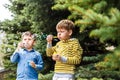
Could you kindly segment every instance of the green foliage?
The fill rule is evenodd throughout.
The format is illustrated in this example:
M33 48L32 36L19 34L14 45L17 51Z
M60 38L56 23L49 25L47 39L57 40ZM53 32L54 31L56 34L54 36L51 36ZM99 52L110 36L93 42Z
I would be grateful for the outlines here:
M115 27L116 28L110 27L101 27L100 29L96 29L91 32L90 34L91 38L92 36L96 37L95 36L100 38L100 41L103 42L109 40L113 40L114 42L117 36L116 33L118 29ZM112 35L107 35L110 34Z
M14 51L17 46L17 43L21 40L21 36L22 32L29 31L30 31L37 34L41 36L41 34L42 32L46 34L55 34L55 27L58 21L62 19L62 18L66 18L67 15L70 14L68 11L64 11L64 13L61 13L61 11L53 11L51 8L51 6L55 3L51 0L10 0L11 4L12 5L6 5L6 6L13 14L13 19L11 20L5 20L5 21L0 23L1 26L0 29L1 30L5 31L7 35L6 37L6 41L4 43L2 52L5 54L4 59L4 67L7 69L14 70L12 71L16 72L16 68L17 68L16 64L12 64L10 61L10 57ZM46 40L37 39L37 40L36 44L34 48L41 53L45 64L44 66L45 66L41 73L45 74L49 72L51 70L53 70L53 65L54 63L51 59L51 58L46 57L45 51L46 45ZM15 73L13 74L8 74L6 80L10 78L12 79L14 76L14 78L16 77ZM62 14L59 14L60 13Z
M118 48L119 48L120 39L118 33L119 35L119 27L120 13L118 5L120 5L120 1L118 0L114 1L114 0L107 1L109 0L70 0L72 1L67 0L65 1L61 0L57 0L55 5L51 8L57 10L68 10L72 13L68 16L68 19L72 19L75 23L76 25L80 27L80 33L83 34L79 36L83 36L82 41L81 41L83 49L84 49L83 60L81 64L81 66L84 65L88 66L85 68L91 68L90 63L91 62L93 62L94 65L98 65L94 67L92 64L92 70L97 69L99 68L100 70L103 69L108 69L108 75L110 74L109 71L110 70L119 70L119 63L120 63L118 58L120 58L118 55L120 54L119 50L115 50ZM96 75L90 73L94 72L95 71L91 71L88 74L89 77L85 76L87 74L85 70L81 69L84 72L78 72L78 74L82 74L80 76L80 78L83 74L85 79L85 77L89 78L94 77L99 77ZM115 47L116 49L112 51L112 53L105 50L106 45L115 46ZM104 56L106 57L102 58L98 59L96 54L99 54ZM115 75L119 78L116 78L114 77L115 80L120 79L118 76L119 75ZM107 73L103 76L107 77ZM110 79L111 75L107 78ZM99 62L100 60L100 63L96 63ZM92 52L95 51L95 53ZM102 75L102 73L99 74ZM92 47L93 49L90 48ZM94 70L97 71L99 70ZM107 62L106 60L107 58ZM101 75L100 77L102 77ZM86 46L88 47L85 47Z
M52 80L53 72L51 72L45 75L41 74L39 74L39 80Z
M106 55L104 59L105 60L98 63L95 65L97 69L111 70L120 70L120 66L119 68L120 64L120 58L119 60L120 56L120 55L119 51L120 53L119 49L120 48L116 49L114 50L116 51L109 53L111 54Z
M99 55L95 56L87 56L83 57L83 61L88 62L96 62L103 58L104 55L97 54Z
M116 71L108 70L110 71L106 70L93 70L89 68L84 67L86 66L82 67L82 66L77 69L76 76L75 76L78 80L82 78L84 79L82 80L86 79L87 80L92 80L93 79L94 80L95 78L95 77L99 80L99 79L102 80L100 79L105 80L116 80L120 79L120 75L119 77L120 73L120 72Z
M56 34L55 27L58 21L64 18L66 18L70 19L74 21L76 26L80 27L79 32L80 32L77 36L80 42L82 47L84 50L83 57L82 61L80 65L77 65L76 75L75 75L77 80L103 80L101 79L108 80L118 80L120 79L119 75L120 75L119 71L116 70L120 70L119 68L120 64L119 60L120 56L119 55L120 51L119 50L120 36L118 35L120 32L119 28L120 24L119 25L120 19L120 10L119 12L120 6L120 1L118 0L10 0L12 5L8 5L7 7L13 14L13 20L7 20L1 23L0 24L1 25L0 30L4 30L7 34L6 38L7 38L2 47L3 48L2 52L5 54L4 59L4 64L5 68L9 69L14 71L14 74L10 74L6 76L13 80L12 78L15 77L16 65L17 64L12 64L9 60L10 56L16 48L17 44L20 40L20 36L22 32L30 30L40 36L42 32L46 34L50 34L50 33L54 35ZM46 43L45 39L38 39L35 48L36 49L41 53L44 60L45 65L44 70L40 71L43 73L39 76L41 80L41 75L43 79L44 80L48 80L52 78L53 73L49 72L54 69L53 68L54 63L51 59L51 58L46 57L45 51ZM116 49L111 52L110 52L105 49L106 45L115 46ZM45 73L50 73L51 74L47 74Z

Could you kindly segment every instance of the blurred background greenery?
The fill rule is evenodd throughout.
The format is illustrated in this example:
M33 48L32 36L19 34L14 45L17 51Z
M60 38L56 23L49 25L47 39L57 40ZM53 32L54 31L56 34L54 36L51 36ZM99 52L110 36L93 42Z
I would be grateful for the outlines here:
M50 34L56 35L55 25L62 19L69 19L75 22L76 28L75 33L76 31L76 37L78 38L81 45L84 51L82 56L82 60L81 64L77 65L76 64L76 69L75 74L76 80L119 80L120 78L120 47L120 34L119 36L120 30L120 1L118 0L10 0L11 5L6 5L6 9L7 8L11 11L13 15L12 14L13 19L11 20L5 19L7 20L1 21L0 22L0 30L6 33L6 39L2 40L3 44L0 45L1 51L0 49L0 54L4 54L3 60L4 68L13 72L5 75L5 80L15 80L16 74L16 64L12 64L9 59L11 54L12 54L16 47L18 42L20 41L20 36L22 32L27 31L32 31L32 32L37 34L38 36L37 43L35 47L42 55L45 65L44 70L40 71L39 78L41 80L51 80L53 74L53 70L55 62L51 60L51 58L46 56L45 50L46 46L46 41L44 37L43 36ZM54 45L58 41L53 41Z

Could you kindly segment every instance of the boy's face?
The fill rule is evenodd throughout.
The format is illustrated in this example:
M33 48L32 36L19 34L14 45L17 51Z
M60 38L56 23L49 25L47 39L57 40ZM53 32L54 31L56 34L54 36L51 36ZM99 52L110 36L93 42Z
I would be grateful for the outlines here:
M62 40L66 40L69 39L72 34L72 30L67 30L63 28L59 29L57 29L57 35L58 39Z
M24 48L28 49L32 49L35 42L33 38L31 36L27 36L25 35L22 39L22 41Z

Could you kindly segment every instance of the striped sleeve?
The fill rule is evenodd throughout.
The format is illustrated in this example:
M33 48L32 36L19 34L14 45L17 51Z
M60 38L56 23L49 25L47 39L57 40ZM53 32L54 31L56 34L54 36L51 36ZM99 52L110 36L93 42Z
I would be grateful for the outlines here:
M77 39L76 41L74 41L73 45L74 43L73 47L72 51L71 51L73 56L71 57L67 57L67 62L65 63L72 64L80 64L82 56L82 53L83 51Z
M50 47L46 49L46 55L49 57L51 57L55 51L56 46L52 47Z

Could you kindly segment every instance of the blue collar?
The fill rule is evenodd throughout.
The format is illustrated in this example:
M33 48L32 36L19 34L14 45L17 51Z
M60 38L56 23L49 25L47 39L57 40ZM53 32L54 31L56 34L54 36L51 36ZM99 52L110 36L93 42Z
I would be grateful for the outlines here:
M23 49L24 51L31 52L35 52L35 50L33 49L29 51L27 49Z

